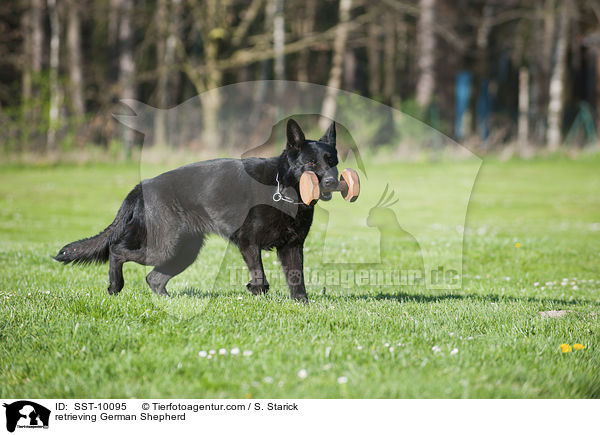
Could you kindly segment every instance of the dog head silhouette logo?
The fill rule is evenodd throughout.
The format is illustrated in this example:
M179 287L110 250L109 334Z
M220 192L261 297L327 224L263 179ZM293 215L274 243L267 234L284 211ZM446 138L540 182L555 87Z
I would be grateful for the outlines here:
M50 415L50 410L45 407L34 402L22 400L8 404L2 404L6 409L6 427L9 432L14 432L16 428L48 428Z

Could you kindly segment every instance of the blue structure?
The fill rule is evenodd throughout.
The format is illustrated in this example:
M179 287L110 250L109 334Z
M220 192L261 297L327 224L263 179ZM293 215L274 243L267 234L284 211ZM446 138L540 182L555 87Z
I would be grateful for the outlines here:
M456 140L463 140L465 135L464 128L464 124L463 120L468 108L471 91L472 74L466 71L462 71L457 74L455 82L455 124L454 129Z

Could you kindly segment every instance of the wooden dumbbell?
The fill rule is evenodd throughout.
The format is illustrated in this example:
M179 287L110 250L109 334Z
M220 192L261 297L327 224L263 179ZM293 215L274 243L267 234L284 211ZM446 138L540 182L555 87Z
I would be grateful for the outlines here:
M360 183L358 175L355 170L347 168L343 170L337 187L327 190L327 192L339 191L347 202L354 202L358 198L360 190ZM302 174L300 181L300 193L303 202L308 205L314 205L319 198L321 191L317 175L311 171L307 171Z

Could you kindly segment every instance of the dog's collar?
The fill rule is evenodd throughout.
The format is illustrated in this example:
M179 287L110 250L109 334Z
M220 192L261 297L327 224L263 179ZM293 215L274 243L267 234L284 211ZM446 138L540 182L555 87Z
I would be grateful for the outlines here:
M274 202L284 201L289 203L299 205L304 203L301 202L295 202L294 199L288 197L282 193L279 180L279 176L278 171L276 175L277 188L272 198Z

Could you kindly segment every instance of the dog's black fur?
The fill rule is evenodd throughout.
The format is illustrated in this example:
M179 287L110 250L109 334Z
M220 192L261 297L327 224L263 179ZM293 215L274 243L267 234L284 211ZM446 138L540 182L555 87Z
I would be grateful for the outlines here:
M187 165L141 182L127 195L112 224L96 236L71 243L62 248L54 258L64 263L94 263L109 262L109 294L118 294L124 286L122 267L124 262L131 261L155 267L145 278L154 293L167 295L166 283L194 262L207 234L216 233L228 239L239 248L251 274L247 289L254 294L266 293L269 287L262 265L261 250L276 249L289 285L291 297L298 300L307 301L303 272L303 245L312 224L314 208L303 204L294 205L294 213L286 212L273 201L277 176L286 196L299 198L299 180L304 171L310 170L316 173L323 188L338 184L335 124L333 122L320 141L307 141L299 125L291 118L286 125L287 145L281 155L273 158L219 159ZM332 193L323 193L320 199L329 200ZM258 182L262 189L252 189L253 182Z

